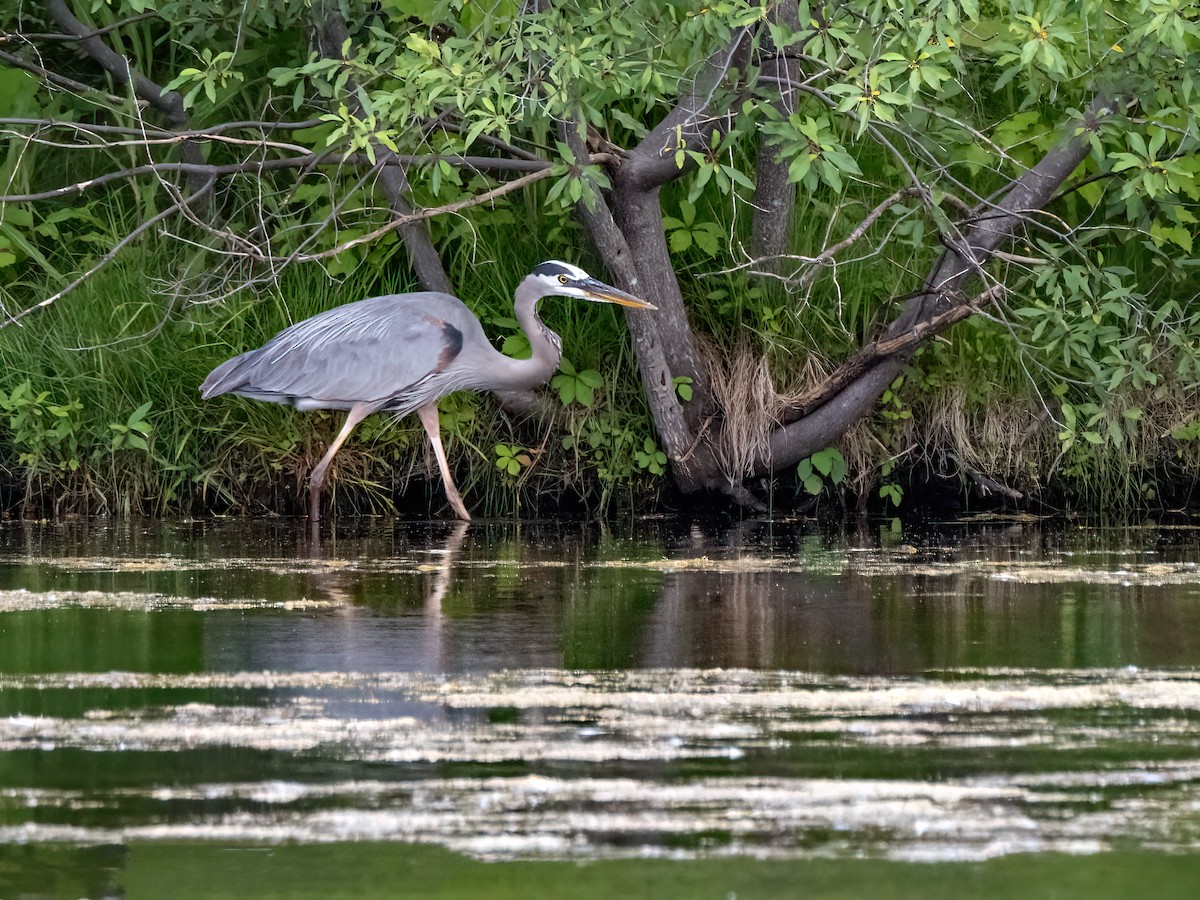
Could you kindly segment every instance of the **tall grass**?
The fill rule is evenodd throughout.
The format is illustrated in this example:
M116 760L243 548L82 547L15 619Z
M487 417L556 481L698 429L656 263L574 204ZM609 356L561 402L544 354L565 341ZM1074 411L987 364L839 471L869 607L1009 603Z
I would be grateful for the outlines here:
M0 461L9 475L8 505L19 505L23 514L154 514L208 510L255 514L300 511L307 475L341 425L341 413L309 412L228 396L202 401L197 388L214 365L263 343L283 327L340 304L373 295L415 289L398 267L364 267L338 281L313 266L288 269L272 289L207 306L168 301L151 290L168 249L131 253L19 328L8 328L0 345L0 389L6 398L27 381L48 427L60 425L46 407L73 408L57 438L39 441L12 426L22 408L0 414ZM443 436L457 477L473 508L484 514L506 514L578 502L602 491L578 473L578 455L564 452L560 428L547 422L508 422L491 399L458 394L443 402ZM330 494L333 502L359 512L390 512L397 497L414 513L441 509L445 502L423 431L414 421L378 415L363 423L337 457ZM595 368L606 376L601 403L632 407L639 433L651 434L623 345L623 325L609 306L548 298L540 310L548 325L563 334L566 355L578 369ZM517 331L512 315L512 290L530 269L547 256L570 254L514 239L504 249L477 247L451 259L451 278L497 342ZM147 446L113 449L113 440L134 412L149 402ZM499 444L541 450L517 478L498 470L493 447ZM595 414L579 408L561 414L572 421ZM609 363L614 356L627 360L618 371ZM563 478L575 484L564 497Z
M164 267L182 266L170 245L132 249L77 291L0 335L0 391L11 408L0 412L0 462L8 474L2 503L27 515L228 512L251 514L300 512L309 471L341 424L340 413L306 413L235 397L201 401L197 388L214 365L259 345L288 324L364 296L415 289L400 261L363 265L339 280L314 267L289 268L272 288L209 305L167 300L152 290ZM1200 440L1181 443L1164 437L1196 417L1189 384L1164 379L1155 396L1143 399L1144 418L1119 441L1063 449L1059 386L1072 376L1033 346L1020 347L1001 323L975 318L920 352L888 402L842 442L856 490L874 491L884 462L892 460L969 488L973 473L995 478L1030 496L1054 496L1057 502L1130 509L1155 504L1171 479L1186 488L1200 473ZM534 511L635 505L663 490L667 481L638 461L637 452L654 434L629 354L623 321L616 307L549 298L540 307L545 323L563 336L565 356L577 370L595 369L604 379L593 406L551 404L554 420L508 421L491 398L463 393L442 401L443 431L452 466L470 507L482 515L527 514ZM805 294L793 295L738 274L714 275L714 262L695 250L679 260L692 322L722 366L766 358L773 391L781 396L802 389L879 328L892 314L887 302L905 287L896 271L923 272L931 251L913 250L822 275ZM376 416L362 424L337 458L329 497L345 511L429 513L444 510L444 497L422 431L415 422ZM449 241L444 256L451 279L497 343L514 333L511 291L530 269L545 258L566 258L599 272L596 262L577 250L585 241L564 221L548 242L509 223ZM799 209L794 252L812 256L827 237L830 208L814 202ZM11 284L1 290L10 309L52 291L48 284ZM130 418L148 402L146 447L121 441L138 423ZM497 467L497 444L516 450L523 463L515 474ZM759 366L738 364L747 378L760 378Z

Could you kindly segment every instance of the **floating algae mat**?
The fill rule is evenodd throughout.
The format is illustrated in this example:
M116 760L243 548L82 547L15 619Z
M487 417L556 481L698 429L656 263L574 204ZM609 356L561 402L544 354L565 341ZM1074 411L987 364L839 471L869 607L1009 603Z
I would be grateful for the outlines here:
M337 896L336 889L265 874L288 859L344 868L344 896L393 896L425 859L446 879L528 896L540 878L567 878L555 865L586 863L612 886L664 882L646 896L688 896L686 884L783 897L796 876L847 888L861 872L922 894L984 872L1063 873L1100 897L1126 883L1110 873L1145 866L1161 896L1200 875L1186 865L1200 847L1200 538L1196 529L1048 530L1024 522L951 527L907 541L832 539L754 522L728 531L662 521L617 536L576 524L379 525L310 542L301 523L5 526L0 533L0 897L127 895L155 869L187 871L220 849L273 883L203 895L200 881L162 896ZM392 873L355 894L350 886L376 863ZM422 883L429 896L455 895L446 881Z

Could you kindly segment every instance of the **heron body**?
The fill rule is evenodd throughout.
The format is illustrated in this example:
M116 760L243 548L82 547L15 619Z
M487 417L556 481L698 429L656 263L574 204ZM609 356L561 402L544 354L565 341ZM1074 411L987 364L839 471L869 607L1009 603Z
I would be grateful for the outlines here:
M262 401L286 404L301 410L328 409L348 412L344 426L310 476L310 515L314 522L319 518L321 488L330 462L356 425L373 412L388 411L400 416L416 411L433 446L451 506L461 519L470 519L451 476L439 435L437 401L457 390L523 390L548 381L561 359L561 340L540 321L535 306L542 297L558 295L653 309L650 304L588 276L583 270L564 262L548 261L524 278L515 292L514 313L530 342L531 358L517 361L493 348L476 316L457 298L441 292L421 292L377 297L351 303L322 313L284 329L262 347L230 359L212 371L200 387L204 399L230 393Z

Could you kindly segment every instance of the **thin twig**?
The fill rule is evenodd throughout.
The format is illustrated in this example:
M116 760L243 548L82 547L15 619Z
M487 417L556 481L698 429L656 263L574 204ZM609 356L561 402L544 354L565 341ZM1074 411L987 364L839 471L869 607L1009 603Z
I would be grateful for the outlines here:
M144 20L158 17L158 11L148 11L113 23L103 27L77 34L47 33L20 33L20 38L29 41L35 40L73 42L93 37L97 37ZM14 36L0 31L0 41Z
M311 261L335 256L354 246L370 242L386 234L402 227L440 215L448 214L483 204L548 177L554 173L549 167L510 181L482 194L443 206L425 209L401 216L396 217L386 224L368 233L317 254L298 256L297 261Z
M52 199L116 181L147 175L159 176L174 172L215 177L242 174L258 174L267 171L343 164L347 162L374 166L364 154L356 154L346 157L333 153L325 153L219 165L170 162L144 164L50 190L29 194L0 195L0 203L25 202ZM404 156L394 155L380 165L428 166L443 161L459 167L483 171L494 169L500 171L527 171L532 169L532 174L549 174L553 166L548 162L535 163L521 160L504 160L487 157L423 156ZM612 154L599 153L591 156L588 162L596 164L612 160Z
M50 71L41 66L4 51L0 51L0 60L16 68L22 69L36 76L52 86L78 94L97 94L104 98L108 103L119 106L126 102L127 98L111 94L97 88L82 83ZM146 100L139 100L138 103L145 104Z
M124 247L163 220L181 211L183 207L188 206L200 200L211 192L216 183L216 178L210 178L199 190L195 191L185 199L180 200L142 223L117 243L113 248L81 275L59 291L34 305L14 315L8 316L7 321L0 321L0 329L16 324L33 312L45 308L72 291L114 259Z

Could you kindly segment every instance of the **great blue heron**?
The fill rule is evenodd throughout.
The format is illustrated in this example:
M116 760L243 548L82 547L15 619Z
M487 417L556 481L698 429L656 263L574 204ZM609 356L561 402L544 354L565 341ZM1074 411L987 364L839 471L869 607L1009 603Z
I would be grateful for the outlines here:
M227 393L289 405L301 410L326 409L348 411L343 427L309 477L310 520L319 519L321 489L328 465L356 425L373 412L390 411L399 417L415 410L426 430L443 477L447 497L455 513L465 521L471 520L452 478L440 438L437 401L456 390L524 390L547 382L561 359L561 338L542 324L535 307L542 297L559 295L654 310L651 304L595 279L579 268L559 260L541 263L521 281L515 292L514 313L529 341L533 356L519 361L497 351L488 340L477 317L457 298L441 292L419 292L370 298L329 310L286 328L260 348L230 359L213 370L200 387L204 399Z

